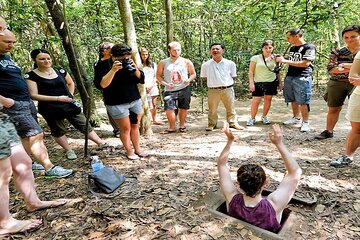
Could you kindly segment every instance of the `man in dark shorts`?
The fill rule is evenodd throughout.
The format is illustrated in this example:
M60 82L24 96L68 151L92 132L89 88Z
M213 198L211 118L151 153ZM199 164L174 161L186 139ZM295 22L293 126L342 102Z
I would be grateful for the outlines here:
M195 80L196 74L193 63L188 59L181 57L181 45L177 42L171 42L168 46L170 57L159 62L156 75L158 82L165 87L164 96L164 108L169 124L169 126L166 132L171 133L176 132L176 117L175 110L179 108L179 132L185 132L186 130L185 123L188 109L190 108L191 92L191 88L190 83Z
M334 137L333 136L333 131L339 117L343 105L346 98L349 97L353 90L354 86L350 83L348 78L349 72L355 57L360 48L360 25L349 25L342 30L342 35L345 46L338 48L332 49L327 67L328 73L330 74L330 78L327 84L327 89L324 98L327 102L328 109L326 125L326 129L314 138L320 140Z
M301 29L295 28L286 32L287 41L293 46L290 49L288 60L281 56L277 57L275 61L289 65L287 74L284 81L284 88L283 92L286 103L291 103L293 115L290 119L284 122L285 125L296 125L301 124L300 132L306 132L310 131L309 119L310 103L312 92L312 73L314 66L313 62L315 58L316 49L314 45L305 41L303 38L303 33Z
M0 195L0 238L1 238L10 234L34 230L38 228L42 223L42 219L18 220L13 218L9 211L9 183L13 172L16 187L21 193L26 205L26 209L30 212L32 212L43 209L60 206L65 204L69 201L62 199L51 201L41 201L38 197L35 188L34 177L31 168L32 163L30 158L27 154L22 146L16 130L9 117L0 111ZM0 110L2 107L0 104Z
M14 124L18 134L21 138L22 143L27 152L33 156L44 167L45 175L59 178L66 177L72 174L73 171L69 169L65 169L59 166L56 166L50 161L46 147L43 140L43 132L36 119L36 109L30 98L29 92L25 81L22 77L20 68L17 65L6 53L12 50L13 46L16 41L14 34L10 31L6 29L0 37L0 104L4 107L1 111L9 115Z

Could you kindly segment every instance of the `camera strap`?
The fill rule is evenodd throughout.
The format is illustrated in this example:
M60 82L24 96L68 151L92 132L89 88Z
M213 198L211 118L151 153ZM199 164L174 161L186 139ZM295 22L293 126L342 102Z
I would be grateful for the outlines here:
M266 67L267 67L267 68L270 72L274 72L275 67L274 69L270 69L266 62L265 58L263 54L261 54ZM275 66L278 67L279 65L280 64L275 61ZM273 56L272 54L271 56Z

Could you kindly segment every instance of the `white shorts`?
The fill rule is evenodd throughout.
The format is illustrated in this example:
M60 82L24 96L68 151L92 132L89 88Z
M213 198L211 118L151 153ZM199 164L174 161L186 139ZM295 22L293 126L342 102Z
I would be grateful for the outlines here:
M352 94L351 95L348 103L348 107L346 115L346 119L347 119L352 122L360 122L360 95L354 93Z

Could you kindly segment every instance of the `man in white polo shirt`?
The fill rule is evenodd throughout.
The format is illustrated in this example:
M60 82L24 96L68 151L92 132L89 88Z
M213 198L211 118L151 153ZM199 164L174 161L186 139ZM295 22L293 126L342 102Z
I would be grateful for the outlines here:
M233 87L234 82L234 78L237 77L236 70L236 66L234 62L230 60L223 58L224 49L224 45L220 43L213 43L210 47L210 53L213 58L202 64L201 71L201 77L207 81L208 91L208 126L205 131L213 131L217 126L218 116L217 111L220 101L223 103L226 110L227 118L227 122L229 123L229 127L239 130L244 128L238 124L234 104L235 99L235 95Z

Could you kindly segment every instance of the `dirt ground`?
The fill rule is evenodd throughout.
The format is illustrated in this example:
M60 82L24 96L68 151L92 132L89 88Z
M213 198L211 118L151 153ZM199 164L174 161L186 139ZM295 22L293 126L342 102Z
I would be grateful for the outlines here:
M111 127L104 122L96 131L116 149L97 152L94 144L90 143L89 150L91 154L98 154L105 164L110 165L129 178L126 182L115 194L121 193L110 199L94 197L87 189L87 173L91 171L88 158L83 157L83 137L72 129L69 133L70 142L79 157L76 161L65 160L63 151L50 137L46 128L46 144L53 162L62 166L76 170L73 176L63 179L47 179L42 172L35 172L37 191L42 199L67 198L75 199L73 203L63 207L27 213L20 195L11 187L11 212L19 218L42 218L45 224L34 233L13 235L10 239L188 239L259 239L254 232L239 224L235 225L227 220L210 215L203 200L210 194L220 189L216 169L216 160L227 140L219 128L211 133L204 130L207 125L206 104L204 114L199 99L194 99L188 118L186 133L163 134L164 126L153 126L153 136L141 139L143 148L152 156L136 161L126 160L120 141L112 136ZM314 98L311 111L311 133L302 133L296 128L284 127L285 142L303 169L303 177L295 196L306 198L317 197L317 203L309 207L291 203L289 207L297 217L297 227L292 234L292 239L360 239L360 161L359 150L355 157L354 163L349 167L336 169L329 166L329 161L342 153L346 135L350 128L343 111L337 125L334 138L322 141L314 140L314 136L324 129L327 109L324 100ZM242 164L251 162L261 164L271 177L271 186L275 187L284 174L284 167L279 155L267 138L267 133L272 126L258 123L253 127L248 127L242 131L234 131L237 139L231 150L230 165L234 180L237 168ZM275 98L269 116L273 123L279 123L291 117L291 108L286 106L281 98ZM249 115L250 100L242 100L235 103L240 123L244 127ZM220 120L224 119L224 110L221 105ZM135 185L129 186L135 177L138 181ZM100 108L99 113L104 114L104 109ZM161 116L164 121L166 116L161 112Z

